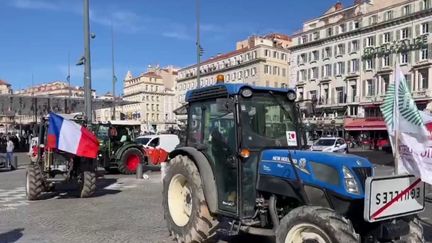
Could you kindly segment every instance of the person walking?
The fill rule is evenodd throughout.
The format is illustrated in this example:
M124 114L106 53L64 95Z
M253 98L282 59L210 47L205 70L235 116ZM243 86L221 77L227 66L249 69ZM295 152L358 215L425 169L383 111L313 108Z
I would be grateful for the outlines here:
M6 152L8 167L11 167L13 156L13 152L15 147L13 142L9 136L7 139L6 150Z

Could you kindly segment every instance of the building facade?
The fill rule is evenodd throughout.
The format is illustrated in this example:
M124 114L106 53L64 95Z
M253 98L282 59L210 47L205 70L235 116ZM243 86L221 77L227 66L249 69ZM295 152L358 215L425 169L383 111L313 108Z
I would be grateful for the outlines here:
M3 80L0 80L0 94L8 94L12 93L12 89L10 84Z
M174 84L168 84L174 80L177 74L177 70L169 68L149 67L148 71L134 78L129 70L124 80L124 91L123 100L127 101L136 102L136 103L123 106L121 111L126 115L126 119L142 121L142 131L147 132L164 131L175 125L175 118L173 115L173 102L174 92L166 87L166 83L171 86Z
M394 79L394 72L396 65L400 66L419 108L423 110L432 98L432 72L431 68L432 60L432 11L431 0L370 0L368 1L355 1L353 6L345 8L339 3L333 6L322 16L304 23L303 30L293 35L293 42L290 48L292 65L290 65L291 81L291 86L296 88L299 99L305 102L304 116L306 123L316 125L323 130L336 130L339 136L343 130L356 132L363 131L385 131L385 127L379 107L382 103L388 86Z
M70 86L66 82L58 81L53 82L40 84L24 89L18 90L13 94L22 95L31 95L42 96L46 95L58 97L84 97L84 88L77 86ZM93 99L97 95L93 89L92 93Z
M288 86L288 66L289 54L287 49L291 42L291 40L288 36L280 34L271 34L262 37L254 36L250 37L246 40L238 42L236 46L236 50L228 53L218 55L202 62L200 65L200 87L212 85L216 83L216 77L223 74L227 83L247 83L253 85L262 86L283 87ZM176 92L177 108L185 103L185 95L187 91L197 87L197 65L193 65L179 70L177 78Z

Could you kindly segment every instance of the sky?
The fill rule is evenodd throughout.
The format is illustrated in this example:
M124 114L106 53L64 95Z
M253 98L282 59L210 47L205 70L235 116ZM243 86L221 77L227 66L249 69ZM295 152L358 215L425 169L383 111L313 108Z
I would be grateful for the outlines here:
M92 87L99 95L111 91L112 70L111 65L111 26L114 34L115 62L116 75L119 81L116 85L117 93L121 93L123 80L128 70L135 76L147 70L148 65L157 65L164 66L171 65L182 67L196 63L195 39L196 35L196 0L90 0L90 30L97 35L91 41ZM15 91L32 85L66 79L68 72L68 60L70 60L72 85L83 86L83 67L75 65L83 54L83 0L0 0L0 79L9 82ZM269 1L247 0L200 0L201 45L204 49L203 60L218 54L234 50L236 41L245 39L251 35L259 35L276 32L291 34L302 28L303 22L321 15L337 2L337 0L275 0ZM344 7L351 5L354 0L343 0Z

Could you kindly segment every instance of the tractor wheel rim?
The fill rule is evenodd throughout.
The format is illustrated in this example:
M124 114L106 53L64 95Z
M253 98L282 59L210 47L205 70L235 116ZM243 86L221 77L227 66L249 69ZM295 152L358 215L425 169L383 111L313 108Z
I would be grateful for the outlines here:
M168 206L170 215L172 219L177 226L182 227L186 225L189 221L190 217L192 213L192 194L186 177L180 174L176 174L171 180L168 189Z
M301 223L301 224L296 225L289 230L285 239L285 243L301 243L305 242L318 243L331 243L330 237L319 227L312 224L305 223Z
M131 154L133 155L129 155L126 161L126 166L129 171L136 171L137 168L140 161L139 156L135 154Z

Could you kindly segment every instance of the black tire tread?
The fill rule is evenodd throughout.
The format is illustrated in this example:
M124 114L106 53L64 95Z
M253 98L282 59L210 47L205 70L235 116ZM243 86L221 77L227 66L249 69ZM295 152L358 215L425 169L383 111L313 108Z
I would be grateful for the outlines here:
M423 227L420 222L417 218L412 218L414 219L409 222L410 230L408 234L409 235L404 236L400 242L407 243L424 243L425 241L423 233Z
M282 219L279 226L276 231L276 242L278 243L285 242L286 235L291 227L298 223L309 223L319 227L332 239L332 243L356 243L360 242L360 236L355 231L351 222L331 209L317 206L302 206L291 211Z
M216 229L218 225L218 221L212 216L208 208L204 195L201 178L198 169L192 160L186 156L178 155L169 162L170 166L163 181L163 203L162 203L164 210L165 218L167 222L168 229L175 241L179 243L197 242L198 243L212 241L216 234ZM195 217L195 220L191 219L189 223L180 230L178 228L172 220L169 214L168 202L166 197L170 179L180 170L186 170L189 175L188 178L194 185L196 189L196 193L192 196L198 198L200 206L196 212L193 212L191 217Z
M80 197L83 198L87 198L92 196L96 190L96 176L95 172L91 171L84 171L82 174L82 183L80 193Z
M26 180L29 180L29 188L26 188L27 199L30 200L36 200L40 199L40 197L45 188L43 176L41 169L39 165L35 163L30 163L27 170Z

